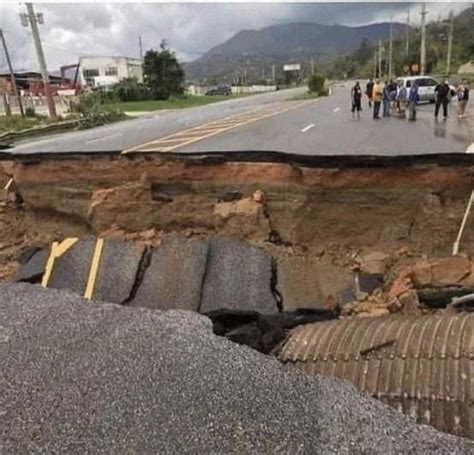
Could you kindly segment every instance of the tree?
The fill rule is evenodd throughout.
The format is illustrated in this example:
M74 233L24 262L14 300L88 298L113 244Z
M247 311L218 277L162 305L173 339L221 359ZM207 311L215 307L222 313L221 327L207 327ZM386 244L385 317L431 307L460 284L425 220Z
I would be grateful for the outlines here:
M150 89L152 99L167 99L172 95L183 94L184 72L174 53L166 49L164 42L160 46L161 51L156 51L152 49L146 52L144 59L144 78L146 86Z
M368 38L364 37L362 41L359 48L358 49L354 54L354 58L359 64L363 64L368 60L372 58L373 54L373 49L369 42Z
M150 98L150 91L148 87L144 84L138 82L137 78L126 78L118 83L113 87L113 91L121 101L140 101L145 100Z
M308 88L310 92L320 94L320 95L323 93L325 84L325 79L323 76L315 74L316 75L311 76L311 77L308 82Z

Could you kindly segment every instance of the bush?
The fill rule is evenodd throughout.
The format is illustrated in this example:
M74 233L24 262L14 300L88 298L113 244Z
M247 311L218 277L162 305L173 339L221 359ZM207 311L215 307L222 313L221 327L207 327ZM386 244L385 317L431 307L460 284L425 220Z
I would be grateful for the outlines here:
M141 101L151 99L151 94L149 89L144 84L139 82L136 78L128 78L123 80L117 84L113 88L113 92L117 98L121 101Z
M71 103L71 112L77 114L82 118L88 119L82 126L89 127L98 126L121 118L123 114L116 105L110 103L111 99L111 95L98 91L94 92L91 92L80 95L77 101Z
M308 82L308 88L311 93L316 93L321 95L324 90L325 83L325 79L323 76L319 75L312 75Z
M25 116L31 118L37 117L36 116L34 108L30 107L27 107L25 111Z

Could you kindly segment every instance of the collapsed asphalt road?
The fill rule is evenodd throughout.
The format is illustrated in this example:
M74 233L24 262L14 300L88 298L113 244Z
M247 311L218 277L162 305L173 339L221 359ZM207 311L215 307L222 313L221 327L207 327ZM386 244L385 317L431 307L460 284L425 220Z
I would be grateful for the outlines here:
M7 284L0 287L0 360L3 372L0 423L2 434L0 450L4 453L51 452L84 453L90 452L127 453L310 453L319 452L350 453L473 453L474 442L438 432L430 427L415 425L411 419L358 392L346 382L309 376L288 369L273 359L214 335L208 318L190 312L176 311L163 312L87 302L72 294L25 284Z

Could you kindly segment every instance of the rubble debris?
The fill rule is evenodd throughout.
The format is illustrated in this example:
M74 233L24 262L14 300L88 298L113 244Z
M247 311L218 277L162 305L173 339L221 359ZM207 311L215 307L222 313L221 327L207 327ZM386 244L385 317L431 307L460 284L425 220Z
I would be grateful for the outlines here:
M8 281L8 279L16 273L18 267L18 263L15 261L9 260L5 260L0 262L0 281Z
M384 252L380 251L370 251L360 255L357 259L359 266L359 270L367 275L371 275L384 276L386 272L388 266L388 262L390 258L388 254Z
M410 290L402 294L398 298L399 303L400 301L401 307L401 313L407 315L421 315L422 313L420 306L420 302L418 297L418 293L414 290Z
M461 297L454 297L448 307L448 309L452 308L458 311L464 311L473 312L474 310L474 293L470 293Z
M384 283L384 274L376 273L358 272L355 277L357 281L356 283L356 287L359 292L363 292L367 294L367 295L371 295L376 289L381 289Z
M267 239L271 230L271 224L265 208L265 194L261 191L257 190L253 196L242 198L234 199L228 202L217 202L214 206L213 216L219 226L225 226L225 229L232 235L238 235L263 241Z
M277 258L278 280L277 288L283 297L283 308L287 311L303 308L316 308L325 309L330 302L334 302L338 305L351 301L354 295L354 277L352 273L341 267L335 266L328 261L320 260L316 261L304 256L293 256Z
M431 427L415 425L413 420L365 394L360 394L349 382L298 373L274 359L214 335L209 318L191 312L175 311L160 312L85 301L70 293L23 284L4 285L0 286L0 327L11 334L8 344L8 355L2 358L2 373L6 379L2 394L2 411L0 418L3 451L10 453L52 452L119 453L309 453L316 451L323 453L473 453L474 442L437 431Z
M432 425L440 430L474 438L473 409L472 369L474 362L474 313L460 313L452 315L439 313L433 315L366 318L361 321L350 319L303 325L292 330L279 355L281 360L306 372L350 380L362 391L369 393L390 405L416 418L418 422Z

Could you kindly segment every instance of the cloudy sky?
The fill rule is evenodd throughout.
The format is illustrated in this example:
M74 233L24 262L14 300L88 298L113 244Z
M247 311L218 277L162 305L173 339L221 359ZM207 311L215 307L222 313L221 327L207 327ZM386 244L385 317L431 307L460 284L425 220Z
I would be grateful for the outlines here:
M109 3L105 2L89 3L42 3L35 3L35 10L44 14L44 24L39 27L49 71L57 71L60 65L76 63L79 55L122 55L139 57L138 36L142 37L144 49L157 48L162 39L166 39L182 60L188 61L197 58L210 48L224 41L242 29L258 29L271 24L300 21L330 24L357 25L389 20L392 13L395 20L405 21L409 3L372 3L165 3ZM19 13L25 10L23 3L0 0L0 26L4 31L15 69L38 69L30 30L20 25ZM428 2L428 20L436 20L440 16L446 16L452 7L457 11L467 7L469 2ZM419 22L420 4L411 3L411 17L414 22ZM7 65L1 53L0 69L5 70Z

